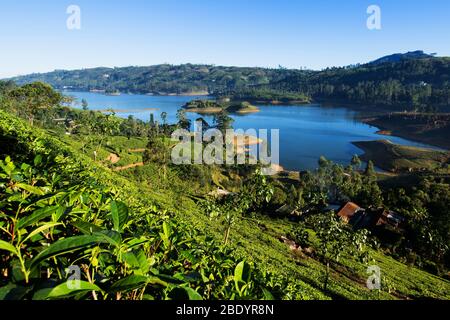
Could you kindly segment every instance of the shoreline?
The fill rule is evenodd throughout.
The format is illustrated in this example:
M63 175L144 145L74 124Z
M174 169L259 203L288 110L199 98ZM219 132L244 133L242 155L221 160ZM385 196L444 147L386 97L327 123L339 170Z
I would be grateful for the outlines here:
M221 108L188 108L184 109L186 112L202 114L215 114L220 113L225 110Z
M393 136L398 137L420 143L426 144L432 147L442 149L446 151L450 150L450 143L443 141L438 141L435 139L429 137L419 136L416 134L404 131L395 127L386 125L385 123L380 123L378 118L372 118L361 118L359 119L361 122L374 127L378 129L376 133L382 136Z
M280 100L267 100L247 99L233 99L234 102L248 102L253 104L266 105L276 106L283 105L296 105L301 106L305 105L316 104L313 102L308 102L297 100L284 101Z
M109 94L101 90L95 91L88 90L82 89L68 89L54 88L63 93L74 93L79 92L97 94L106 96L110 96L133 95L151 96L160 97L167 97L171 96L186 97L193 97L198 96L205 97L212 95L208 92L200 92L202 91L196 92L174 93L160 93L138 92L120 92L120 94L114 94L116 93Z
M432 168L439 167L449 159L450 155L447 151L436 150L420 147L407 146L396 144L388 140L377 140L375 141L354 141L351 143L363 151L363 153L360 157L363 161L367 161L372 160L376 166L388 172L392 173L411 172L416 171L431 170Z
M393 136L419 143L426 144L433 148L439 148L446 151L450 150L450 141L438 140L436 138L425 136L421 136L403 129L402 131L401 124L397 126L391 125L385 122L381 122L379 118L384 115L403 112L402 108L388 109L381 105L371 104L363 105L354 103L332 100L318 100L314 101L322 107L329 107L334 108L342 106L358 113L355 118L363 123L371 126L377 129L376 134L383 136ZM377 108L376 111L372 109Z
M257 113L261 111L259 108L255 108L257 109L253 109L247 110L248 109L243 110L239 110L234 112L234 113L241 114L246 114Z
M93 111L97 111L103 113L115 112L116 113L137 113L145 111L156 111L161 109L159 108L143 108L141 109L110 109L92 110Z

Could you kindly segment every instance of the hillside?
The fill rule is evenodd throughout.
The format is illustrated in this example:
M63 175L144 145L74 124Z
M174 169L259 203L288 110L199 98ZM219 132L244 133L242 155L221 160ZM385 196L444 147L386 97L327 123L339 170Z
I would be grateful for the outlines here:
M0 112L0 202L0 271L0 297L11 299L55 299L68 298L100 300L185 299L416 299L424 298L449 299L450 282L445 279L447 251L440 251L442 242L448 242L448 218L442 215L448 207L448 184L428 182L419 192L429 192L428 197L415 198L415 204L425 215L416 217L408 202L399 201L391 194L384 199L375 177L369 169L364 173L320 159L320 170L307 173L294 185L260 175L256 166L175 165L168 161L172 146L168 138L177 125L158 126L99 112L76 110L59 106L60 96L45 84L37 84L8 89L1 95ZM408 233L394 243L369 235L368 230L355 230L324 209L333 193L368 207L385 201L385 205L402 211L412 221L423 222L408 224ZM82 288L66 290L63 270L73 265L81 267ZM383 285L380 290L369 290L366 285L367 267L374 264L381 268ZM281 213L277 210L282 204L295 205L303 217ZM224 198L209 196L218 188L234 191ZM421 232L432 232L434 241L422 243ZM52 120L64 116L72 120L61 125ZM327 238L332 227L335 232L332 239ZM339 259L327 253L338 251ZM26 106L35 108L24 113Z
M389 63L398 62L403 60L422 59L432 58L434 55L427 54L420 50L416 50L418 51L414 51L405 53L398 53L382 57L369 63L370 64L374 65L378 64Z
M269 291L273 297L283 297L289 299L369 299L416 298L426 296L443 298L450 288L449 283L417 269L406 266L374 250L373 257L385 272L384 279L390 283L389 291L371 292L364 287L365 266L348 255L343 259L340 267L333 272L328 291L324 292L321 284L324 267L319 261L290 250L280 239L290 233L295 224L286 220L280 220L258 215L241 220L239 228L235 228L231 236L232 250L222 254L223 250L209 241L206 248L201 243L210 236L219 242L222 236L222 225L219 221L206 219L203 212L189 196L183 194L183 181L170 179L166 184L152 187L137 183L128 173L123 177L94 162L85 156L74 158L80 152L72 148L75 143L68 137L61 143L43 131L34 129L33 133L24 123L0 111L0 132L2 139L14 139L17 147L14 153L14 162L31 160L41 154L47 171L58 170L62 176L72 174L72 180L62 191L69 187L74 196L79 189L91 197L104 188L111 191L111 199L120 199L129 205L133 213L124 227L123 236L130 244L138 239L146 241L136 223L151 222L154 241L169 241L155 257L150 278L133 275L132 268L125 283L117 275L115 287L130 298L142 289L145 281L151 281L147 287L157 299L161 294L186 296L192 299L198 297L197 291L205 298L229 298L231 293L220 287L206 295L208 280L189 278L190 270L176 262L191 261L192 267L202 273L210 272L216 286L226 279L220 281L219 275L232 271L239 261L232 257L245 257L249 263L269 272L265 279L255 268L252 281ZM85 227L102 230L110 225L107 217L89 217L81 208L87 205L74 201L68 217L63 220L67 227L58 230L67 232L72 225L79 229L71 237L87 237L90 233ZM98 283L90 285L86 283L86 291L66 292L60 294L85 296L92 290L97 291L97 298L106 299L109 285ZM58 293L45 291L46 283L33 290L35 299L60 298ZM96 238L83 246L95 253L96 243L105 250L112 250L112 246ZM17 299L28 293L16 289L24 288L12 283L0 291L15 289ZM29 188L33 202L45 204L36 189ZM76 248L71 248L62 258L78 257ZM68 167L77 167L76 175L81 174L80 179L75 179ZM210 265L213 254L216 259L227 259L217 265ZM133 274L140 274L145 266L140 264ZM249 297L256 297L257 291L255 286L255 292L248 290ZM57 168L52 168L53 159L58 159ZM41 171L35 159L36 174ZM105 203L105 214L109 211L109 204ZM128 259L123 262L124 266L133 262ZM275 287L264 281L275 281ZM88 219L89 223L81 223L81 219ZM32 254L32 241L28 252ZM181 246L185 251L179 256ZM89 184L80 183L84 178ZM46 190L43 197L50 195ZM133 230L134 236L127 234ZM98 237L103 233L93 233ZM45 188L40 182L39 188ZM56 189L50 193L59 193ZM39 176L40 181L46 176ZM138 249L134 254L141 254ZM188 288L195 288L195 293ZM185 290L180 293L177 288ZM60 163L66 163L65 168ZM159 274L154 270L161 270Z
M434 112L439 111L443 112L450 110L450 58L445 58L431 57L433 58L406 59L395 62L388 62L376 64L368 64L351 66L343 68L331 68L318 72L313 73L306 77L296 75L290 76L280 82L260 86L260 90L270 90L294 92L299 92L319 101L325 101L338 102L355 105L362 109L370 111L401 110Z

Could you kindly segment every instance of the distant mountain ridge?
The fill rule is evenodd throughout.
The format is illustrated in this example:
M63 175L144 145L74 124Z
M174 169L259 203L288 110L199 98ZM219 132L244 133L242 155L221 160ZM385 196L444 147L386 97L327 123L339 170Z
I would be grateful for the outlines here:
M373 65L385 63L399 62L403 60L416 59L421 59L432 58L436 56L436 53L430 54L423 53L425 52L421 50L415 50L417 51L413 51L405 53L398 53L382 57L369 63Z

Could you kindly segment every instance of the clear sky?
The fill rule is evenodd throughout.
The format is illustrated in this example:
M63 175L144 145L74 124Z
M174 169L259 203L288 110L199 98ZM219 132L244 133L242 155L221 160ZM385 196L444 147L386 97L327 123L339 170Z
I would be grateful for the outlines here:
M223 65L276 67L280 65L291 68L307 67L314 69L370 61L387 54L410 51L419 49L442 56L450 56L450 0L349 0L341 1L319 0L134 0L28 0L12 1L0 0L0 78L35 72L44 72L56 69L73 69L106 66L150 65L164 63L202 63ZM369 30L366 26L368 5L377 4L381 9L382 30ZM72 4L81 7L81 30L70 30L66 27L67 7Z

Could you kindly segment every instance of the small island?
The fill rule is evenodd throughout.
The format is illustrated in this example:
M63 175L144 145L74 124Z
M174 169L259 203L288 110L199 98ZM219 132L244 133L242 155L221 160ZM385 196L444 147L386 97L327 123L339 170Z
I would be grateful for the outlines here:
M244 101L239 103L231 104L226 110L231 113L245 114L258 112L260 111L259 108L253 105L248 102Z
M121 92L119 90L115 89L106 89L104 94L110 96L120 96L121 94Z
M243 102L234 102L226 101L222 100L220 103L216 101L210 100L193 100L184 105L183 108L188 112L193 112L201 114L214 114L224 112L234 113L241 114L245 114L259 112L259 108L245 101Z
M193 100L184 105L183 108L188 112L193 112L201 114L210 114L219 113L225 110L224 106L214 101L210 100Z

